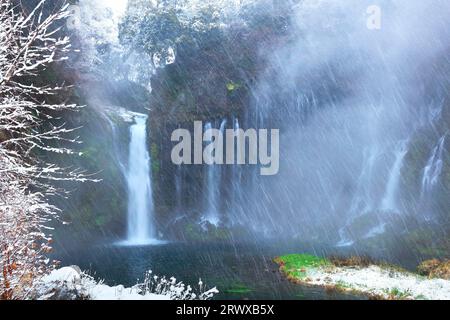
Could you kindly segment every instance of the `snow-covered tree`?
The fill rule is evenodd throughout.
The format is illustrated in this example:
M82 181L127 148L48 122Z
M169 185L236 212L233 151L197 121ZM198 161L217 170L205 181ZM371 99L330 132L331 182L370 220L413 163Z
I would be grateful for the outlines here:
M78 143L77 139L70 138L73 129L67 129L61 117L61 112L78 109L76 105L57 103L60 92L67 88L46 84L40 84L39 75L51 64L65 60L65 55L70 49L69 37L60 36L61 28L68 16L67 7L63 7L48 14L44 13L44 8L47 4L46 0L41 0L33 11L25 13L10 0L0 0L0 298L7 299L26 298L31 290L33 282L52 268L52 264L44 255L51 250L50 245L52 241L47 223L58 215L58 209L49 203L49 197L63 191L56 187L56 182L69 180L84 181L86 177L81 172L61 167L51 161L47 153L68 154L74 153L65 147L69 143Z

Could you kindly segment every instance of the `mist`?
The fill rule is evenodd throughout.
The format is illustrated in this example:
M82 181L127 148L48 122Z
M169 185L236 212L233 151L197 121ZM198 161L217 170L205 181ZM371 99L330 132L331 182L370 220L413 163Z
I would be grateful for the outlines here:
M257 205L256 209L247 208L243 211L251 212L247 223L258 221L256 229L266 229L281 233L351 245L356 238L368 238L384 232L384 226L394 220L408 220L410 215L422 222L424 213L420 208L405 204L406 199L421 197L411 187L403 185L402 174L409 164L404 159L416 134L421 131L437 126L442 101L429 90L444 74L429 74L430 66L444 59L448 44L449 32L445 25L450 15L450 6L445 0L426 4L422 1L377 1L382 13L380 30L371 30L366 26L369 15L365 12L372 2L364 1L302 1L296 6L292 33L296 34L294 42L275 48L261 48L260 53L270 61L267 71L253 92L253 109L262 125L277 125L283 130L282 139L280 175L271 181L258 180L253 190L249 191ZM372 225L362 234L345 229L357 218L365 215ZM435 133L437 142L446 131ZM276 222L268 217L276 215ZM434 120L424 121L425 116Z

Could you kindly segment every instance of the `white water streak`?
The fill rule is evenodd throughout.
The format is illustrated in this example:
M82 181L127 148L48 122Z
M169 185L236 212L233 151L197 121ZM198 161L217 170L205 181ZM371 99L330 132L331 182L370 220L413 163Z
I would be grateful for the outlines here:
M130 132L131 138L129 150L129 158L127 178L128 188L128 242L132 244L145 244L151 242L154 237L155 229L153 225L153 199L150 168L150 156L147 147L147 116L143 115L135 116L136 123L130 127Z
M395 160L389 175L389 177L386 188L386 192L384 197L382 201L382 210L387 212L388 211L398 211L397 201L398 195L398 191L400 186L401 174L405 157L408 151L408 141L403 141L398 145L396 152Z

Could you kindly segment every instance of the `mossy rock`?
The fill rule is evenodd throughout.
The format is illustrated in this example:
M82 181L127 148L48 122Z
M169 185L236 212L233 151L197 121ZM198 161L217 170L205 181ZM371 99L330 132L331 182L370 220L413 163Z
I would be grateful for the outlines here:
M357 217L356 217L348 227L354 238L362 238L366 236L372 229L380 225L380 221L379 217L381 213L377 212L370 212Z

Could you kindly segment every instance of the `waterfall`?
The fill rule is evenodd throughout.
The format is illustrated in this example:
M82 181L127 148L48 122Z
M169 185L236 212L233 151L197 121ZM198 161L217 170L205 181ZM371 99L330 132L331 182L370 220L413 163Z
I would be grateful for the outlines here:
M346 229L346 227L342 227L344 228L339 229L338 234L339 232L340 241L335 245L338 247L346 247L351 246L355 243L354 242L350 237Z
M219 205L218 200L220 197L220 188L222 184L222 168L216 164L208 166L207 170L206 179L206 213L203 218L202 222L206 221L213 225L218 226L221 221L219 214ZM226 127L227 121L223 120L220 126L220 132L223 136ZM212 122L205 123L205 134L209 130L213 129ZM209 135L205 137L205 142L209 143L213 142L213 135Z
M221 123L220 127L220 131L222 135L224 135L227 123L227 121L225 118Z
M351 218L352 217L358 216L369 211L373 209L374 201L372 192L371 188L373 179L374 169L379 153L378 148L374 146L374 147L364 150L364 157L361 174L358 179L357 190L355 195L352 200L349 214Z
M374 168L376 164L379 154L377 146L365 151L364 154L363 169L358 181L357 193L352 202L349 214L351 218L347 224L339 230L340 241L336 245L342 247L354 245L354 241L348 233L347 229L356 217L366 214L379 207L377 204L379 198L374 190L371 190L375 176ZM395 157L394 162L389 172L388 181L387 179L384 196L381 201L381 210L388 212L397 212L399 209L397 205L397 201L401 178L401 171L403 167L405 157L408 151L408 141L401 141L397 146L395 150ZM373 227L364 238L369 238L384 233L386 224L385 222L380 222L380 224Z
M422 181L422 197L432 191L435 185L439 182L439 178L442 172L443 166L443 154L445 142L446 135L444 135L439 141L437 145L433 150L431 155L424 170L424 173Z
M420 210L425 221L429 221L433 220L433 215L438 209L434 204L434 198L436 186L438 185L443 169L444 160L445 138L446 140L447 133L441 137L437 144L432 150L431 155L423 171L422 183L422 187L420 199Z
M153 223L153 204L150 165L150 156L147 147L147 116L143 115L136 115L135 118L136 123L130 127L130 136L129 157L127 177L128 191L128 243L134 245L140 245L154 243L155 229Z
M215 183L216 179L215 179L217 170L216 165L211 165L207 168L206 183L206 189L207 187L206 193L207 211L205 216L203 220L205 220L214 225L218 225L220 219L219 219L217 211L216 188ZM212 129L211 121L205 124L205 132ZM207 142L212 142L212 136L207 136L206 139Z
M232 204L231 208L232 212L229 212L230 222L232 225L242 223L242 212L243 214L242 205L242 197L243 191L241 187L242 179L242 169L240 165L234 165L232 168L231 189L232 187ZM234 118L234 129L236 133L240 128L239 118Z
M408 151L408 141L404 141L398 144L400 145L397 147L395 159L393 166L390 172L385 195L382 201L381 209L384 211L398 211L396 200L400 183L401 174L401 170L403 166L404 159Z

